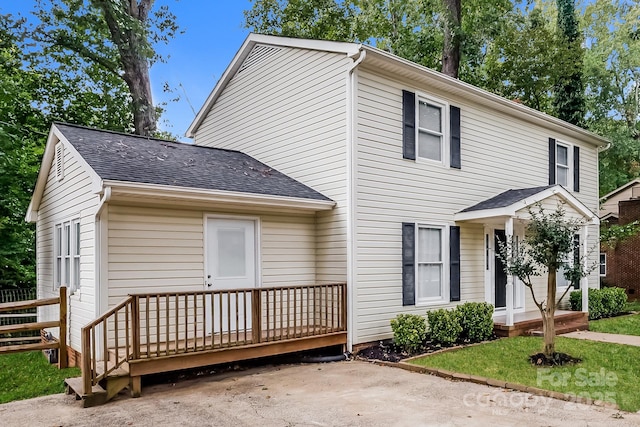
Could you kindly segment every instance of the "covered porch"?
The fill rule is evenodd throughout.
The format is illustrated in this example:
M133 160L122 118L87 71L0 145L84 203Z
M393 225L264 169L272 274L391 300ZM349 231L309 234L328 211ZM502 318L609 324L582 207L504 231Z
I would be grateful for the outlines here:
M526 225L530 218L529 208L539 205L546 210L555 210L560 203L567 207L567 216L578 218L583 221L578 238L580 239L579 250L585 261L589 253L588 245L589 227L598 224L598 217L587 207L573 195L560 185L548 186L509 190L481 202L456 213L454 218L457 223L469 223L482 224L484 228L484 265L485 301L493 304L495 308L494 322L496 334L500 336L512 336L535 330L542 325L540 314L530 298L530 291L516 277L506 274L506 267L498 253L500 243L511 242L515 245L524 238ZM560 310L556 311L556 322L578 328L584 328L587 317L589 277L584 277L579 284L579 289L583 290L582 295L583 312L565 312ZM571 283L564 283L558 280L558 295L570 290ZM535 287L538 294L546 293L544 289L546 284L541 281L539 289Z

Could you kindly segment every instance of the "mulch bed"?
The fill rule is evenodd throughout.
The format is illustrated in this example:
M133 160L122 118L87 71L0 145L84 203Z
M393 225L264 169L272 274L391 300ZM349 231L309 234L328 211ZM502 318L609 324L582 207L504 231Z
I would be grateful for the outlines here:
M538 366L559 366L572 365L583 362L578 358L574 358L564 353L556 352L550 357L546 357L543 353L538 353L530 356L530 360L531 364Z
M386 340L384 341L380 341L378 344L367 347L359 351L355 356L359 358L369 360L378 360L390 362L397 362L417 355L428 354L447 348L458 346L461 344L454 344L447 346L437 345L430 341L425 342L420 350L414 353L408 353L403 351L392 342L392 340Z

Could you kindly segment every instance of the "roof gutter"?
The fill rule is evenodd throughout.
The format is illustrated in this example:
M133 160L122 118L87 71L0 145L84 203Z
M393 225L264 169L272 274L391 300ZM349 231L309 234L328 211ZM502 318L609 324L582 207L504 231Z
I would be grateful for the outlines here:
M100 200L98 207L96 211L95 216L96 221L100 220L100 215L105 205L105 204L109 202L111 198L111 187L109 186L105 186L107 187L104 187L103 195Z
M332 200L323 200L259 194L217 190L211 190L153 184L105 180L103 185L111 187L110 196L112 200L118 197L133 197L142 200L146 199L167 200L172 200L184 202L206 202L225 203L239 205L250 205L260 207L265 207L315 211L331 210L337 204Z

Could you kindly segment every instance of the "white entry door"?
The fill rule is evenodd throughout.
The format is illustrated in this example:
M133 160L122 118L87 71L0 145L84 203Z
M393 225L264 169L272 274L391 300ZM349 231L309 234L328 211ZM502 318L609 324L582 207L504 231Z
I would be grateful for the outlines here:
M256 287L257 277L256 254L256 222L251 220L208 218L206 238L207 251L205 289L211 291L251 288ZM216 333L249 329L251 324L251 294L246 294L222 293L208 299L207 316L207 333Z

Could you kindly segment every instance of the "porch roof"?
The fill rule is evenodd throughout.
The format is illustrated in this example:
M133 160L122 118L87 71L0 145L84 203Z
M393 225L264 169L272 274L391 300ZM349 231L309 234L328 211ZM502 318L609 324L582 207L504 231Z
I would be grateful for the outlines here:
M454 215L455 221L471 221L486 220L491 218L518 217L518 213L524 209L551 197L557 197L570 206L579 214L590 222L597 224L599 220L596 214L594 213L571 193L563 187L559 185L550 185L537 187L517 189L510 189L464 209Z

